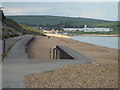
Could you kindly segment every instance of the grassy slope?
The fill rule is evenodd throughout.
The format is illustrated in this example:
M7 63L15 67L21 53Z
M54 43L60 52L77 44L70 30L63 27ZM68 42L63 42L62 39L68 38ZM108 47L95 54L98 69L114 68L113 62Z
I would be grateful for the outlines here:
M109 22L105 23L102 23L94 25L97 27L106 27L116 29L118 28L118 24L120 23L117 22Z
M120 22L116 22L118 21L114 22L110 22L98 24L95 25L95 27L105 27L110 28L114 30L112 33L115 34L119 33L120 35L120 30L119 32L120 26Z
M3 25L2 34L3 32L2 38L7 38L17 36L26 34L39 35L44 35L41 31L39 32L33 31L35 30L25 29L18 24L14 21L10 19L6 18L3 20Z
M77 18L67 17L53 16L7 16L7 17L12 19L17 22L17 23L22 24L35 25L33 24L37 25L41 25L42 23L42 25L47 24L53 25L54 23L54 25L59 24L63 24L70 23L72 25L76 25L77 26L87 24L88 25L92 25L98 23L96 24L106 22L108 21L95 19L81 18Z
M42 30L43 29L40 29L33 27L28 26L24 24L19 24L20 26L27 30L32 31L39 33L44 34Z

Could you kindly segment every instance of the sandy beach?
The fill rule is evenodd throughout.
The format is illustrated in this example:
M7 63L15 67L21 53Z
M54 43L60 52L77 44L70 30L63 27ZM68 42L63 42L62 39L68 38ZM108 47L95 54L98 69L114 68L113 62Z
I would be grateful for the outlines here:
M49 59L50 57L50 48L54 48L57 45L64 45L69 47L85 55L91 59L96 61L95 63L89 64L82 64L70 65L54 71L36 74L27 75L26 78L27 83L28 81L27 87L32 88L117 88L118 86L118 50L94 45L81 42L70 39L68 36L58 36L50 35L49 34L50 38L41 36L34 37L36 38L29 44L28 48L28 52L29 58L36 58Z

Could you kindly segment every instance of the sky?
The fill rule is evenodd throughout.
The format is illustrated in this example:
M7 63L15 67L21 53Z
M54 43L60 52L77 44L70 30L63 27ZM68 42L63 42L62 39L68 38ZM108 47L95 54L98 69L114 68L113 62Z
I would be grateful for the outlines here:
M119 2L119 0L0 0L3 2Z
M4 11L5 15L46 15L61 16L74 17L78 17L91 18L107 20L112 21L117 21L118 19L118 4L117 0L111 0L115 2L92 2L94 1L90 2L30 2L31 1L29 0L29 2L13 2L14 1L9 2L7 2L11 0L9 0L5 2L2 2L2 6L4 7ZM100 1L102 0L97 0ZM74 0L70 0L72 1Z

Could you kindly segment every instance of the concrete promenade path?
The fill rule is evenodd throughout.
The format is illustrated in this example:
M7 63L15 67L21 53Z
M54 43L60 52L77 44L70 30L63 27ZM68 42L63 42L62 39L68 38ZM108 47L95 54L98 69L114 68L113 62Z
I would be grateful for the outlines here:
M2 64L0 64L0 90L2 89Z
M32 39L32 36L29 36L25 38L20 40L21 41L16 42L12 48L10 50L6 58L5 57L2 63L2 88L25 88L26 86L25 78L24 80L25 75L35 73L45 72L48 71L55 70L59 68L63 67L67 65L74 64L88 64L92 62L93 62L93 61L89 59L90 60L84 60L84 58L83 58L80 60L61 59L62 60L58 59L57 60L51 59L31 59L27 58L27 54L25 50L26 48L26 46L29 40Z
M2 69L2 73L3 77L2 75L3 88L24 88L25 86L24 76L28 74L37 73L49 71L57 69L63 67L67 65L74 64L84 64L89 62L80 62L80 60L54 60L46 59L48 60L36 59L28 59L30 60L22 58L21 59L19 58L13 59L13 58L11 59L5 59L3 63Z

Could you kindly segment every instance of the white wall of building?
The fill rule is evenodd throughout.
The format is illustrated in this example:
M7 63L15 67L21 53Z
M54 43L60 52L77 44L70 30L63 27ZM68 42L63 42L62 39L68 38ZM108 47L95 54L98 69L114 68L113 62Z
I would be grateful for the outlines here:
M108 28L87 28L86 24L85 26L84 24L84 28L63 28L64 31L77 31L78 29L78 31L91 32L99 32L106 31L104 32L113 31L112 29Z

